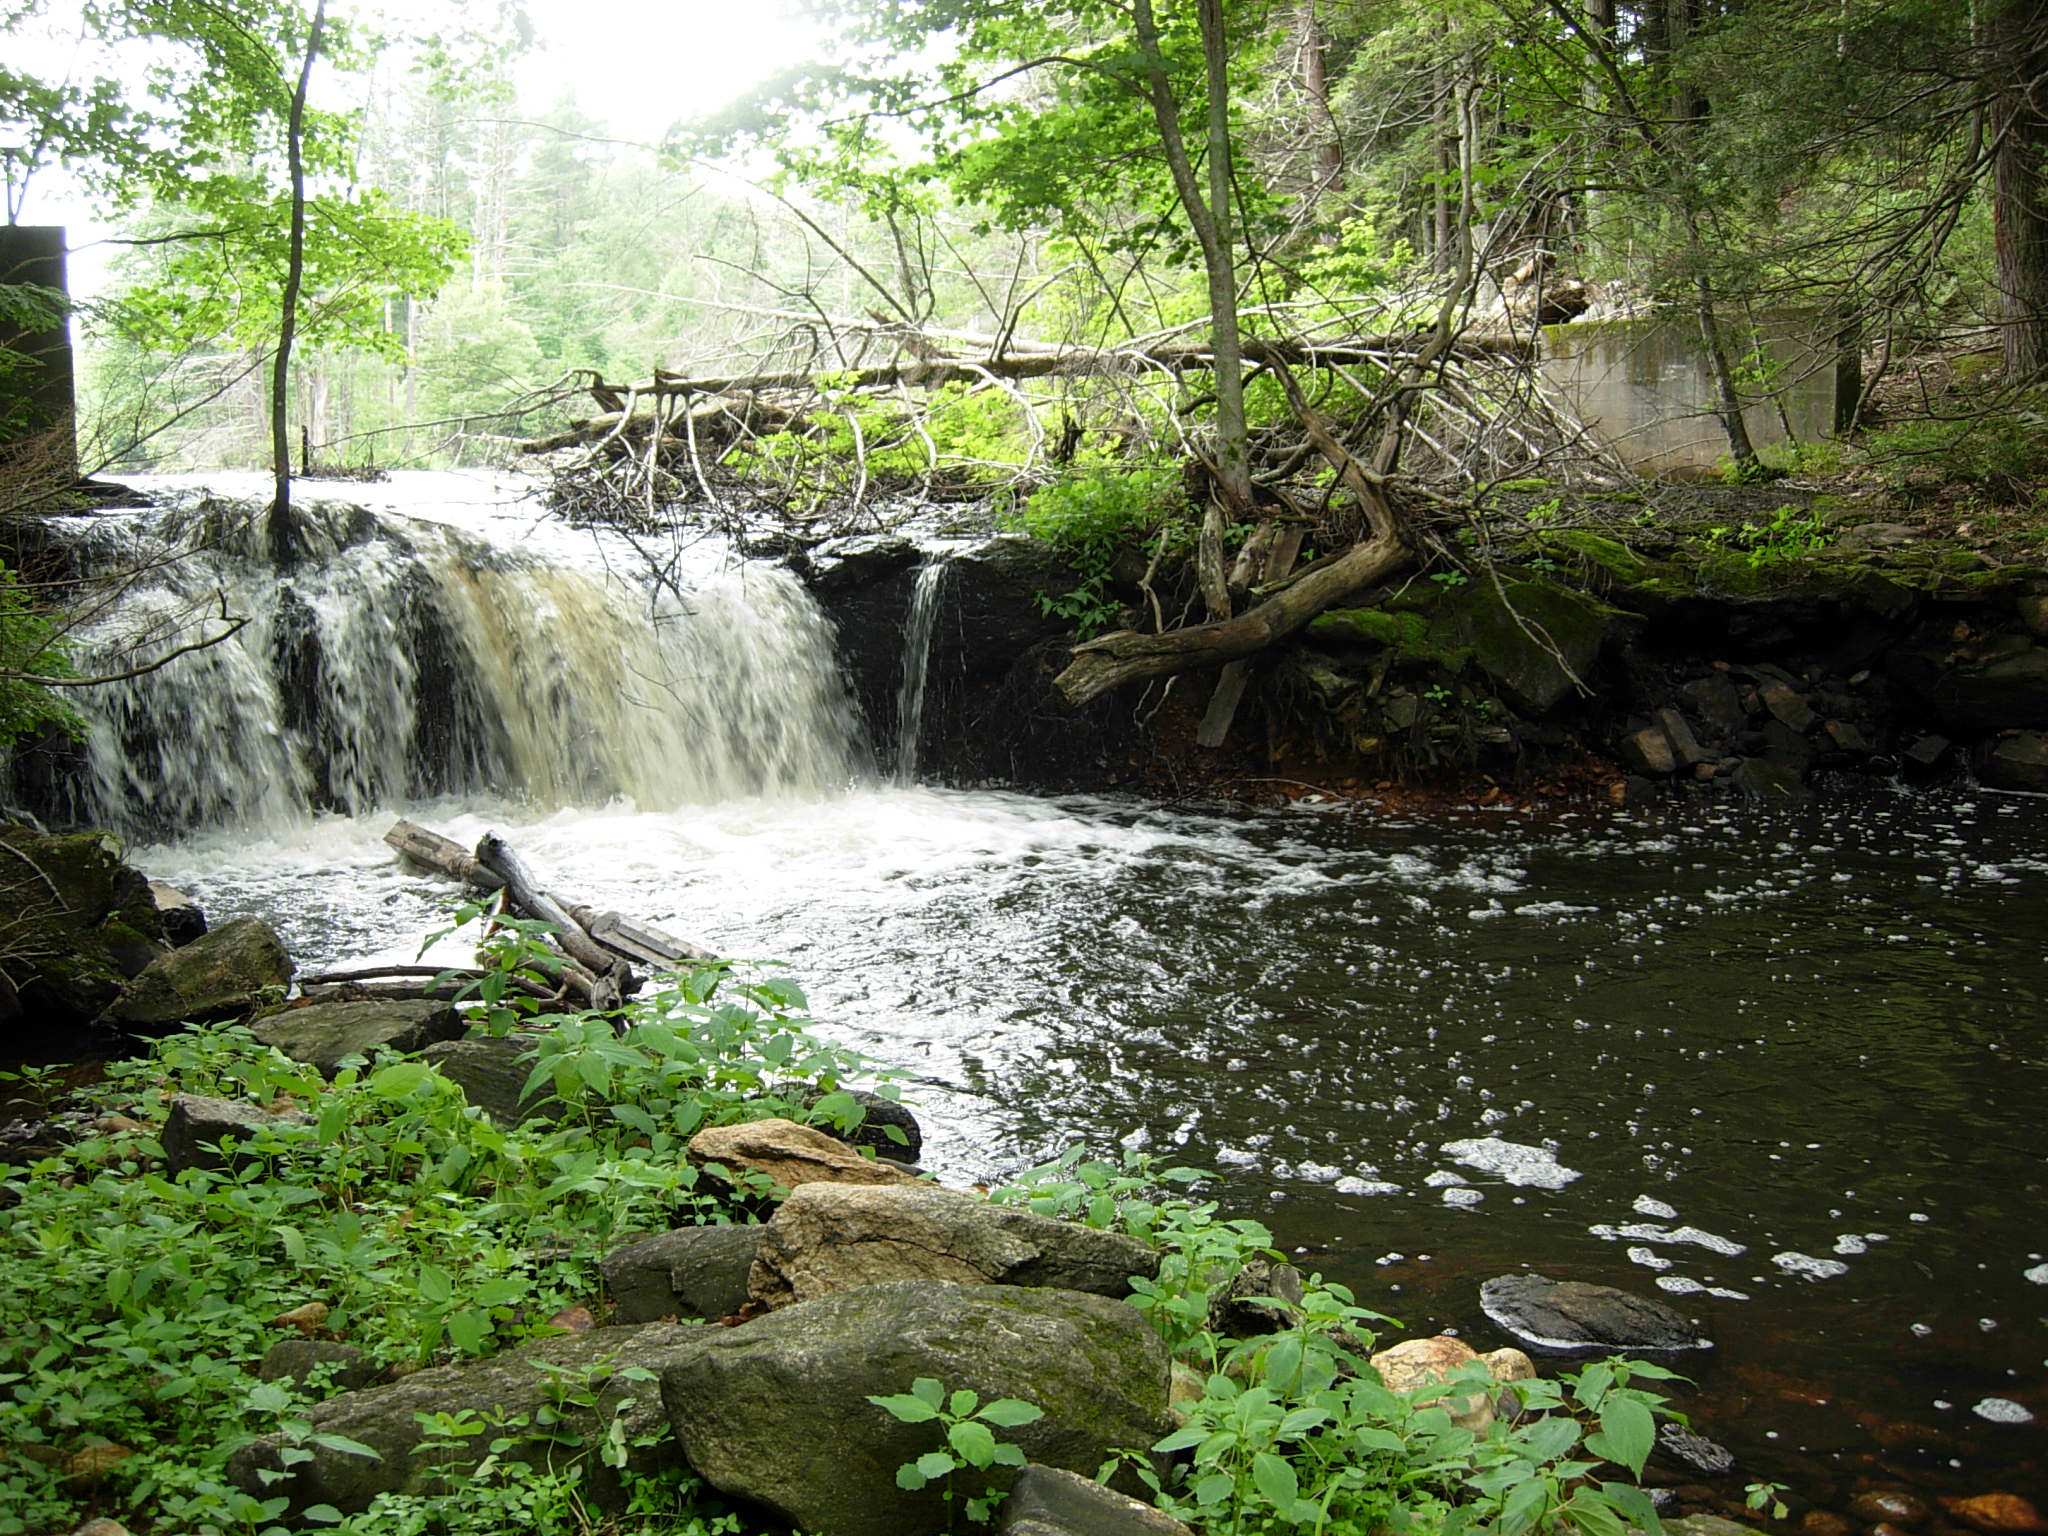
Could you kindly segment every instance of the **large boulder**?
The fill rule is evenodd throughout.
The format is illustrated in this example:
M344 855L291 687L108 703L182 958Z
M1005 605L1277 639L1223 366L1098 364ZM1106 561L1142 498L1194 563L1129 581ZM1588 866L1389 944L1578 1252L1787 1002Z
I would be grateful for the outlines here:
M905 1394L919 1377L977 1393L982 1402L1015 1397L1044 1410L1038 1421L999 1433L1034 1462L1092 1475L1114 1447L1148 1447L1168 1431L1168 1351L1135 1309L1125 1303L1082 1293L997 1286L904 1282L857 1289L773 1312L742 1327L710 1331L688 1344L662 1374L662 1397L687 1463L718 1490L769 1510L777 1519L823 1536L928 1536L947 1528L937 1486L912 1494L897 1487L897 1469L945 1442L939 1425L902 1422L868 1398ZM1007 1468L971 1476L969 1492L1010 1481Z
M254 1036L299 1063L315 1067L323 1076L332 1077L347 1057L367 1057L379 1047L406 1054L460 1035L467 1025L458 1010L444 1002L412 999L315 1002L268 1016L252 1026Z
M1713 1347L1688 1318L1667 1304L1609 1287L1574 1281L1556 1281L1534 1273L1497 1277L1484 1282L1480 1289L1481 1306L1487 1317L1532 1349L1546 1354L1598 1350L1681 1351Z
M600 1263L606 1290L614 1305L614 1320L621 1323L649 1322L667 1318L719 1319L738 1313L750 1300L749 1277L765 1228L751 1225L687 1227L636 1241L612 1252Z
M132 1033L155 1035L166 1033L185 1023L204 1023L245 1017L288 986L294 966L281 941L271 926L257 918L244 917L230 920L183 947L160 955L136 976L105 1013L104 1020Z
M418 1054L445 1078L461 1087L468 1102L501 1124L510 1125L532 1120L553 1118L559 1111L546 1078L529 1098L523 1092L532 1071L535 1046L532 1036L516 1035L449 1039L428 1045Z
M1077 1473L1033 1464L1019 1470L1014 1486L1000 1507L997 1526L998 1536L1191 1536L1188 1526L1156 1509Z
M124 985L166 951L163 926L146 877L123 863L103 839L91 833L48 836L22 823L0 824L0 906L14 926L8 940L7 978L0 981L0 1024L16 1019L28 1027L61 1031L89 1025L119 996Z
M675 1465L675 1447L659 1432L663 1414L651 1383L621 1380L617 1373L632 1367L658 1372L684 1357L706 1328L657 1323L639 1327L603 1328L549 1340L494 1357L423 1370L386 1385L344 1393L314 1406L309 1413L313 1435L346 1437L376 1451L374 1459L309 1440L309 1458L286 1467L281 1436L265 1436L230 1457L228 1478L247 1493L268 1498L287 1493L295 1510L325 1502L346 1513L362 1511L379 1493L433 1490L447 1471L471 1469L490 1452L493 1435L476 1436L429 1457L414 1454L423 1436L418 1416L471 1411L507 1421L502 1433L512 1441L500 1459L544 1464L559 1437L536 1423L544 1406L564 1415L559 1431L580 1436L591 1445L616 1415L624 1419L629 1470L645 1475ZM563 1406L545 1367L586 1377L598 1387L592 1407ZM592 1490L601 1502L617 1502L618 1481L591 1457Z
M1131 1276L1157 1277L1158 1253L1135 1238L1061 1221L936 1185L885 1188L813 1182L793 1191L766 1225L751 1269L752 1298L772 1308L883 1282L919 1280L1043 1287L1117 1297L1129 1294Z
M1985 783L1997 787L2034 791L2048 791L2048 732L2018 732L1992 743L1983 752L1980 772Z
M1409 1340L1372 1355L1369 1361L1389 1390L1405 1393L1446 1383L1469 1367L1480 1366L1495 1384L1503 1385L1535 1378L1535 1366L1521 1350L1506 1348L1481 1356L1463 1341L1450 1335ZM1495 1418L1494 1392L1477 1388L1469 1391L1453 1391L1437 1400L1457 1426L1483 1435Z
M687 1145L690 1159L700 1167L723 1169L735 1176L751 1174L764 1177L788 1191L816 1181L872 1185L910 1185L920 1182L916 1175L893 1163L867 1156L821 1130L784 1119L766 1119L700 1130Z

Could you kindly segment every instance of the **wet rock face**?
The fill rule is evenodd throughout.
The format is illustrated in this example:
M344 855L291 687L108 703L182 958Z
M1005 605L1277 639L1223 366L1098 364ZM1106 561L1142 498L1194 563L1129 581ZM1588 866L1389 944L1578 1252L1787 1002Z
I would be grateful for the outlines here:
M1536 1273L1498 1277L1481 1285L1481 1307L1489 1318L1537 1352L1560 1353L1608 1349L1671 1352L1708 1348L1712 1345L1684 1315L1664 1303L1608 1287L1573 1281L1555 1281Z
M2048 732L2022 731L2001 738L1989 745L1981 757L1980 774L1984 782L1995 787L2034 791L2048 791Z

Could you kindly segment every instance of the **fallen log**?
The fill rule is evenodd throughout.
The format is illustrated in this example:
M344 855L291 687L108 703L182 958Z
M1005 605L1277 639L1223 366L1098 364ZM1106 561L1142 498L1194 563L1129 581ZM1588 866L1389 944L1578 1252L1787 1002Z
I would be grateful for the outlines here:
M467 983L479 981L490 973L475 967L438 967L422 965L387 965L322 972L302 979L304 986L329 985L350 985L389 980L418 979L428 984L418 989L421 995L440 995L436 983L448 981L446 990L451 994ZM510 984L522 992L545 1001L558 1001L559 993L519 974L509 976Z
M384 835L383 840L403 858L430 871L442 874L485 890L495 890L504 886L504 878L478 861L468 850L452 840L408 820L400 819Z
M508 902L525 916L551 925L555 942L569 956L588 970L593 980L591 1007L602 1009L615 1008L640 985L626 961L599 945L562 904L542 890L520 856L496 833L486 832L476 846L476 862L502 877Z
M598 944L629 961L636 961L658 970L688 969L692 964L720 959L715 952L648 924L640 923L615 912L598 912L588 906L565 904L568 912Z

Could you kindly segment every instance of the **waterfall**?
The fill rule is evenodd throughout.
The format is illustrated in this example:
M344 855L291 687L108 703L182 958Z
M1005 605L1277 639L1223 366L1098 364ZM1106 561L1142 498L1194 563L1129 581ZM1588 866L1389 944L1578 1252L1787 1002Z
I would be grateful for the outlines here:
M300 558L277 567L250 507L207 501L78 529L73 552L86 573L128 570L152 552L182 552L130 585L76 631L75 661L82 672L117 671L120 657L151 652L207 608L248 618L235 638L128 681L82 691L83 766L66 781L57 814L137 837L302 819L319 810L354 815L414 798L494 792L553 807L625 798L655 810L755 796L810 796L845 786L862 772L861 724L838 671L829 624L800 584L782 568L734 562L700 546L694 565L655 584L632 553L533 519L448 521L316 502L298 513Z
M948 564L946 553L935 553L919 568L906 621L902 670L897 699L898 732L896 746L895 783L906 786L916 783L920 737L926 694L931 644Z

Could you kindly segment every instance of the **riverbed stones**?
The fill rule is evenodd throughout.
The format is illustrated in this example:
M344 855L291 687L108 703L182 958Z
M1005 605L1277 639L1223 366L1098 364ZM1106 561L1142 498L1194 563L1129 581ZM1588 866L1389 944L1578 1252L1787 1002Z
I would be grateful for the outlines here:
M774 1308L878 1283L910 1280L1039 1287L1119 1298L1129 1294L1131 1276L1157 1277L1158 1252L1134 1238L1042 1216L1021 1207L994 1204L978 1196L929 1184L888 1188L812 1182L794 1190L764 1228L748 1282L752 1298Z
M1792 687L1783 682L1767 681L1758 688L1758 700L1772 717L1792 731L1802 733L1810 729L1816 721L1816 715L1805 698Z
M255 1155L251 1143L268 1132L309 1123L303 1115L276 1116L251 1103L199 1095L179 1095L173 1099L159 1138L168 1172L174 1176L189 1168L221 1169ZM222 1153L217 1144L230 1137L235 1142L233 1153Z
M258 918L243 917L230 920L183 947L163 953L137 974L104 1014L106 1021L130 1032L148 1035L162 1035L185 1023L205 1023L244 1017L286 988L295 968L275 930Z
M1989 1536L2037 1536L2048 1531L2048 1523L2030 1499L2009 1492L1995 1491L1967 1497L1944 1497L1941 1502L1950 1514L1963 1523Z
M896 1469L936 1446L932 1425L902 1423L868 1399L904 1393L921 1376L977 1393L981 1401L1016 1397L1043 1409L1041 1420L1002 1432L1033 1462L1092 1475L1114 1447L1150 1446L1167 1431L1168 1353L1136 1308L1110 1298L1058 1290L932 1282L900 1282L864 1287L778 1310L738 1328L709 1330L683 1346L661 1373L661 1395L683 1454L694 1471L723 1493L763 1507L795 1527L843 1536L933 1536L948 1524L936 1485L912 1494L897 1487ZM997 1467L991 1479L1000 1486L1009 1476Z
M999 1536L1191 1536L1188 1527L1159 1510L1075 1472L1030 1463L1020 1470L1009 1494L1000 1507L997 1528Z
M1663 731L1653 726L1627 734L1620 741L1618 749L1622 762L1633 771L1655 777L1668 777L1675 773L1679 765L1677 755Z
M754 1225L688 1227L646 1238L615 1250L602 1261L601 1270L617 1323L639 1323L671 1318L719 1319L738 1313L749 1302L749 1277L765 1228Z
M915 1175L888 1161L867 1157L823 1131L783 1119L768 1119L702 1130L687 1144L691 1160L700 1167L721 1167L737 1175L754 1174L764 1177L780 1188L792 1191L810 1183L908 1186L920 1182Z
M1797 763L1759 758L1749 758L1743 760L1728 777L1733 786L1750 798L1760 800L1798 800L1808 797L1802 769Z
M1857 1494L1848 1504L1848 1513L1867 1524L1888 1524L1905 1527L1917 1526L1926 1522L1933 1512L1926 1500L1908 1491L1900 1489L1876 1489Z
M422 1370L389 1384L348 1392L315 1405L308 1411L313 1436L340 1436L372 1448L375 1458L340 1451L313 1439L305 1445L310 1457L287 1468L280 1436L263 1437L238 1451L228 1461L229 1481L252 1495L268 1498L287 1493L295 1510L325 1502L347 1514L363 1510L380 1492L430 1492L446 1471L472 1468L491 1451L492 1436L475 1436L431 1456L415 1455L422 1433L418 1416L469 1411L504 1419L511 1444L500 1459L543 1464L557 1441L533 1426L543 1406L563 1416L557 1430L594 1444L616 1415L624 1421L628 1469L647 1475L676 1465L675 1449L659 1432L664 1414L649 1383L620 1379L628 1366L657 1372L677 1360L710 1328L657 1323L642 1326L605 1328L542 1342L494 1357ZM589 1380L597 1387L594 1405L563 1404L544 1366ZM592 1457L590 1490L601 1505L617 1506L619 1489L611 1470Z
M408 1054L461 1035L467 1026L459 1011L447 1003L413 998L320 1002L284 1010L255 1022L251 1030L255 1037L295 1061L316 1068L323 1076L332 1078L346 1059L367 1058L378 1048Z
M1683 1314L1664 1303L1605 1286L1576 1281L1556 1281L1537 1273L1495 1277L1480 1287L1481 1308L1492 1321L1538 1352L1557 1353L1611 1349L1671 1352L1710 1348L1711 1344Z
M1658 1426L1655 1450L1669 1461L1701 1476L1718 1479L1732 1474L1736 1464L1734 1455L1726 1448L1702 1435L1671 1421L1665 1421Z

